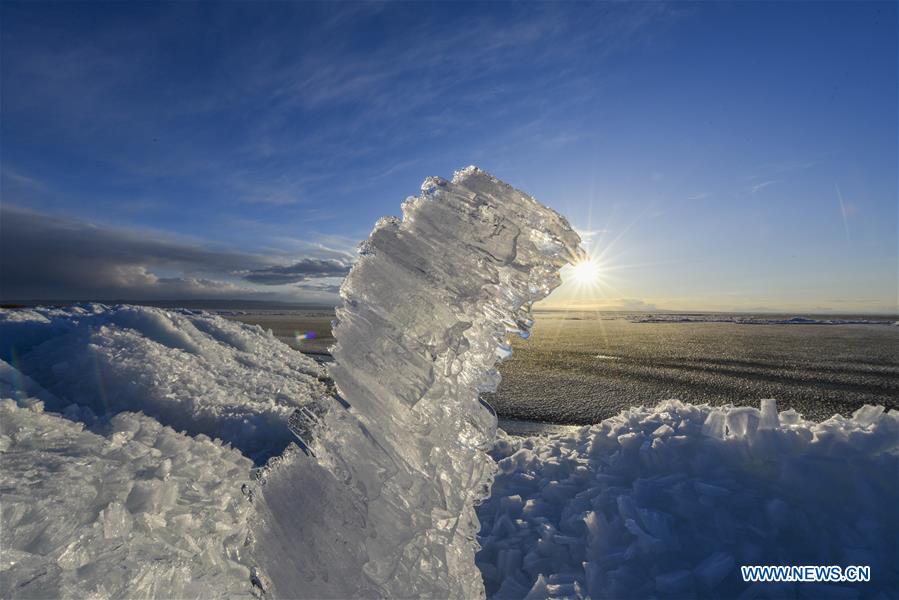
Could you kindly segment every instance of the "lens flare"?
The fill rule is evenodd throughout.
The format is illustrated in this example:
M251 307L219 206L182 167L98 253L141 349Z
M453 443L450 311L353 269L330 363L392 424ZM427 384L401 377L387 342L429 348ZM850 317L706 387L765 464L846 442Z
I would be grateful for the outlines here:
M589 285L597 283L600 279L601 271L599 263L593 259L587 259L572 266L571 276L574 282L583 285Z

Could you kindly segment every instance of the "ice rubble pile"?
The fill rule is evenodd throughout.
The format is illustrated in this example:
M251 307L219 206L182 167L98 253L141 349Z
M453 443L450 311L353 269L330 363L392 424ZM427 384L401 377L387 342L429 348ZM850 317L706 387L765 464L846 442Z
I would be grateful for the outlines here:
M200 312L129 306L110 307L96 304L62 309L43 308L0 312L0 358L24 373L52 395L46 407L89 425L120 411L141 411L176 430L216 437L227 441L259 463L282 450L293 439L286 425L294 410L327 392L323 370L314 361L277 342L268 332Z
M240 453L202 435L189 438L141 414L121 412L97 432L86 430L83 424L43 411L43 402L5 388L0 401L0 477L2 549L0 564L0 598L252 598L251 570L239 562L247 537L246 515L250 507L240 490L248 478L251 462Z
M226 321L214 315L140 307L89 305L64 309L41 309L0 312L0 530L0 598L113 598L252 597L253 579L247 555L249 501L245 497L253 464L245 455L261 460L289 444L288 419L295 409L326 390L323 371L312 360L292 351L260 328ZM242 453L219 440L232 442Z
M497 418L479 400L480 393L494 390L500 378L493 365L510 354L507 338L510 333L526 334L531 324L530 305L559 285L558 268L579 256L579 237L559 214L472 166L457 173L451 182L436 177L425 180L421 195L403 203L403 219L382 219L362 247L360 257L342 286L343 305L337 310L335 360L329 369L341 398L306 412L306 419L294 424L316 459L311 461L293 451L268 469L259 493L259 522L255 525L256 555L267 586L277 596L348 597L479 597L485 592L474 562L479 525L473 505L489 493L495 464L485 452L494 439Z
M547 438L499 438L493 452L500 468L489 500L479 507L482 549L477 558L489 595L499 598L591 597L610 598L696 595L722 597L795 597L797 593L818 597L893 596L899 587L897 538L899 526L899 412L869 405L848 418L836 416L822 423L808 422L792 409L778 414L773 400L762 401L762 411L748 407L714 408L667 401L651 409L633 408L594 426ZM870 565L873 580L865 584L743 584L739 565L778 565Z

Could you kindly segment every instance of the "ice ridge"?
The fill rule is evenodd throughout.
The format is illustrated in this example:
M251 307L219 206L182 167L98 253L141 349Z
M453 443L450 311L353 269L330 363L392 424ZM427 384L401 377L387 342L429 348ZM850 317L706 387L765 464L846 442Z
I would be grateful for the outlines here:
M510 354L508 335L526 334L532 323L529 307L559 285L558 269L580 257L579 238L562 216L473 166L456 173L452 181L436 178L425 179L421 194L403 203L403 219L382 218L360 250L360 257L342 286L334 333L337 342L329 370L341 399L304 410L291 428L301 433L308 458L294 448L265 471L257 502L256 555L268 591L277 596L483 597L485 588L474 562L479 524L474 505L489 494L496 465L487 454L496 433L496 414L480 401L480 393L494 390L500 379L494 364Z

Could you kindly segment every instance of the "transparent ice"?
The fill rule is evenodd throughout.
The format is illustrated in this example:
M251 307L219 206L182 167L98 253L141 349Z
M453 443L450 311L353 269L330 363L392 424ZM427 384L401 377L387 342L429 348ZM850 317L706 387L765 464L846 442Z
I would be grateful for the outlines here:
M488 495L496 466L485 451L493 444L496 415L480 401L480 393L494 390L499 380L495 362L509 355L507 336L512 332L526 334L531 323L530 304L546 296L559 283L558 268L580 256L578 236L561 216L475 167L458 172L452 182L432 177L423 183L422 194L403 203L403 219L383 218L361 248L360 257L342 286L343 304L336 313L334 361L329 370L341 398L305 415L304 444L313 458L294 450L266 470L258 498L259 522L254 526L256 558L273 595L323 597L377 596L480 597L485 591L474 562L479 526L474 505Z
M296 409L327 393L324 370L312 360L280 343L268 332L198 311L91 304L64 309L44 308L0 312L0 358L28 376L53 395L46 409L63 413L90 426L105 415L127 410L139 410L173 428L194 435L201 433L228 441L259 464L281 451L293 439L285 424Z
M479 507L482 549L477 558L490 597L501 598L585 598L710 597L732 598L781 597L892 597L899 588L899 550L896 545L899 529L899 411L863 406L850 418L835 416L821 423L807 421L791 410L778 413L774 400L763 400L760 408L695 406L670 399L651 408L635 407L595 425L541 438L499 437L492 453L500 468L490 498ZM741 580L738 565L869 565L873 581L862 584L747 584Z
M0 532L0 598L252 598L251 570L241 562L248 535L247 514L251 507L240 490L248 481L251 462L237 451L203 435L192 437L181 434L140 413L121 412L96 432L88 430L83 424L43 410L43 402L34 397L13 400L7 387L0 401Z

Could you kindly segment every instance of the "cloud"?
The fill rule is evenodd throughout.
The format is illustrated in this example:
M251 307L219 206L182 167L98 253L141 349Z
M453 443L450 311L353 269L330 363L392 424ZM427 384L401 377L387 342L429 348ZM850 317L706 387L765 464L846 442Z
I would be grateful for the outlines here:
M805 170L816 166L822 163L822 160L795 160L791 161L785 161L777 163L770 163L758 166L756 169L757 173L747 178L749 179L757 179L768 178L779 175L784 175L798 171Z
M647 26L670 15L674 8L655 3L579 5L528 4L501 11L485 5L468 14L423 6L410 12L395 4L370 2L348 4L282 3L248 29L253 8L237 2L218 5L211 15L188 3L155 7L148 27L145 15L114 10L102 13L85 36L80 19L64 19L69 7L53 8L56 18L44 18L45 7L21 7L7 15L4 75L4 110L14 128L4 131L12 151L22 139L31 147L52 147L39 164L25 160L20 168L38 173L74 203L100 203L121 214L120 193L140 194L163 183L176 194L160 201L158 211L177 210L183 194L224 214L292 215L298 222L354 220L354 214L334 198L383 189L385 178L417 184L408 167L420 163L426 174L441 165L457 166L459 152L486 155L495 166L507 147L520 152L539 137L542 148L559 147L583 137L577 114L597 101L593 72L578 65L643 41ZM197 19L212 32L198 39L194 32ZM68 172L80 174L81 182L61 176ZM172 43L159 46L159 31ZM526 131L516 125L534 122ZM56 159L65 167L53 170Z
M44 299L69 300L169 300L214 298L294 301L303 300L303 290L294 286L283 289L260 289L248 284L261 283L269 285L344 276L350 267L347 259L305 257L286 265L277 264L284 258L206 248L197 241L180 239L145 230L99 226L85 221L35 212L4 204L0 209L0 297L7 300ZM307 288L309 293L329 293L331 282L324 286Z
M332 277L344 277L349 271L351 264L335 259L325 259L305 258L293 264L281 266L274 266L250 271L242 275L243 280L265 285L279 285L302 282L313 278Z
M771 185L772 185L778 182L775 180L768 180L770 181L765 181L751 186L749 191L754 194Z
M306 291L331 294L337 294L340 290L340 283L327 283L316 281L310 281L309 282L299 283L296 287Z
M47 187L43 182L23 174L6 166L5 165L0 173L0 180L5 180L13 185L39 190L43 190Z

